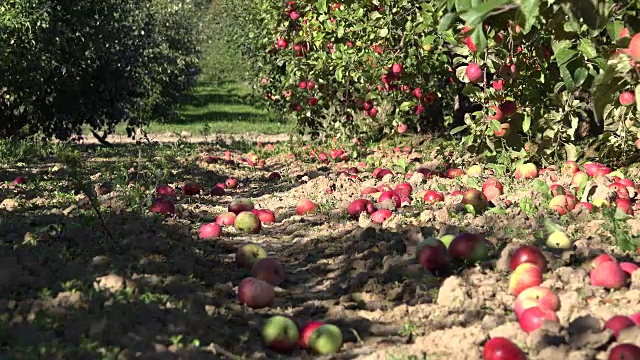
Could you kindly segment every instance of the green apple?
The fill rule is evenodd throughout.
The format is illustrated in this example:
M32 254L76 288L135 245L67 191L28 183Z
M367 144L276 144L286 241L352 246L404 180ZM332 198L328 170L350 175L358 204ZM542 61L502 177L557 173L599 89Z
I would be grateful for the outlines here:
M286 316L276 315L269 318L262 328L262 339L265 344L266 345L273 350L279 352L287 352L293 350L297 344L299 336L299 331L295 322Z
M569 249L573 243L571 241L565 233L561 231L554 231L549 235L547 239L546 244L549 248L558 249Z
M313 331L313 332L309 340L309 346L316 353L322 355L337 353L342 345L343 338L341 330L336 326L332 324L324 324Z

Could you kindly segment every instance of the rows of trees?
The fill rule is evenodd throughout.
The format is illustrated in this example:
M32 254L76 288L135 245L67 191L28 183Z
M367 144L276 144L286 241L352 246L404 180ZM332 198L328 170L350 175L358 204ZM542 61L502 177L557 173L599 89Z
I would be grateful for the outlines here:
M549 160L559 157L574 157L587 151L603 160L624 159L637 160L635 144L639 134L636 88L640 72L633 59L639 60L640 40L629 49L632 37L640 31L639 1L511 0L445 0L431 1L385 0L360 1L318 0L221 0L217 16L224 18L254 76L256 87L272 108L298 123L301 130L315 134L324 132L344 138L375 139L395 133L400 124L419 131L443 129L460 140L469 151L489 155L509 152L514 160L535 158Z
M95 131L112 132L116 124L123 122L133 129L151 120L171 113L181 95L192 86L198 73L198 62L207 33L203 13L207 13L209 0L94 0L72 1L42 0L5 0L0 3L0 137L17 137L36 134L66 139L82 131L82 127L88 125Z

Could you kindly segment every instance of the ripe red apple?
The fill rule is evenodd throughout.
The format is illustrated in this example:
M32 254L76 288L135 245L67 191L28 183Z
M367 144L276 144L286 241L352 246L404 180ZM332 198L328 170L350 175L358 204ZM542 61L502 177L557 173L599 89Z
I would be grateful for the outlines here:
M201 225L199 229L199 238L202 239L211 239L219 237L221 235L222 229L220 225L214 222L215 223L206 223Z
M593 205L591 203L585 202L579 202L575 207L574 209L576 209L580 207L587 209L587 210L589 213L592 209Z
M628 54L632 57L631 58L637 62L640 61L640 33L639 33L635 35L634 35L631 40L629 44L628 50Z
M237 188L238 184L238 182L236 178L235 178L232 177L225 180L225 186L230 189L234 189Z
M286 316L276 315L269 318L262 328L262 339L265 345L266 345L271 349L277 352L283 353L293 351L298 343L299 335L299 331L297 325L293 320Z
M485 192L485 188L492 187L493 187L497 188L500 192L502 195L503 190L503 186L501 182L498 179L494 178L489 178L483 183L482 187L482 191Z
M244 245L238 249L235 255L235 264L240 268L248 269L250 270L253 266L259 259L266 258L267 254L266 250L257 244L250 243Z
M579 171L581 171L580 170L576 162L571 160L566 160L568 161L565 161L561 170L561 174L572 175Z
M538 247L531 245L525 245L520 247L511 255L510 260L509 266L511 271L515 271L516 268L521 264L525 263L529 263L533 264L539 268L542 273L546 270L547 262L542 252Z
M432 272L444 269L450 264L450 258L448 254L446 245L440 240L433 237L429 237L424 240L417 246L416 253L417 261L424 269Z
M514 313L518 319L526 309L537 306L543 307L553 311L558 311L560 308L560 298L548 288L540 286L533 286L522 291L517 297L514 303Z
M307 323L302 327L302 329L298 342L301 348L305 349L309 347L309 340L314 330L323 325L324 325L324 323L320 321L311 321Z
M565 215L569 212L573 210L575 206L575 203L572 196L568 195L557 195L550 200L549 205L549 209L556 211L560 215Z
M250 211L244 211L237 214L237 215L234 221L234 227L237 231L246 233L251 234L256 234L260 232L261 228L261 223L258 217Z
M532 179L538 176L538 170L535 164L531 163L524 163L517 166L514 173L514 177L517 179Z
M382 223L388 219L392 216L392 212L390 210L386 209L379 209L371 214L371 218L373 222L380 223Z
M164 197L160 197L155 199L154 199L152 204L150 208L150 211L154 213L166 214L170 214L175 213L175 206L173 202L171 200Z
M237 215L242 212L249 211L253 210L254 209L254 205L252 201L250 199L246 198L239 198L232 200L230 204L228 206L228 211L231 212L235 213Z
M185 183L182 189L184 195L190 196L199 194L201 192L202 188L200 184L196 182L189 182Z
M416 88L413 90L413 94L416 99L421 100L423 95L422 92L421 88Z
M423 198L424 202L428 204L434 204L436 203L444 200L444 196L442 193L432 190L427 190L424 195Z
M503 64L500 68L500 75L505 78L508 79L514 79L517 74L517 68L515 64Z
M307 214L313 213L316 209L318 206L317 204L308 199L302 199L298 201L296 208L296 213L301 216Z
M635 102L635 96L633 92L629 91L623 91L619 96L619 100L620 104L624 106L628 106L634 104Z
M640 347L630 343L624 343L615 346L611 350L609 354L608 360L640 360Z
M347 210L348 214L354 219L358 219L358 218L362 212L366 212L370 214L376 210L370 200L364 199L355 199L349 206Z
M26 185L28 183L26 178L23 176L18 176L14 179L13 184L18 185Z
M620 268L628 274L628 276L631 276L639 267L637 264L629 262L622 262L620 263L619 264Z
M309 90L313 90L315 87L315 82L310 80L307 83L307 89Z
M451 168L446 170L446 176L451 179L464 175L464 170L463 170L459 168Z
M292 11L289 15L290 19L294 21L296 21L300 16L300 14L296 11Z
M483 78L483 72L479 65L476 63L470 63L466 68L465 72L470 82L475 83L479 82L484 79Z
M381 204L388 203L393 205L396 209L400 207L401 205L401 201L400 197L396 192L392 190L390 190L382 192L378 198L378 203Z
M542 276L542 272L537 265L530 263L523 263L518 265L511 275L509 283L508 292L514 296L518 296L522 292L527 289L541 284L543 280Z
M473 263L484 260L488 255L489 247L483 235L472 233L460 233L450 242L448 249L450 256L454 259L461 260Z
M597 169L598 169L605 166L604 164L596 162L585 162L584 165L585 171L588 175L593 177Z
M636 325L640 325L640 312L637 312L628 316Z
M392 66L392 72L395 74L399 74L401 73L403 68L402 64L396 63L395 62Z
M605 262L611 262L618 263L617 259L610 255L605 253L606 254L601 254L594 258L591 262L591 267L594 268Z
M380 190L374 187L367 187L361 190L361 195L371 194L375 193L379 193L380 191Z
M611 318L605 323L604 328L609 329L613 332L615 337L617 338L622 330L631 327L635 326L635 323L627 316L620 315L616 315Z
M275 298L275 291L273 285L270 284L262 280L256 279L252 277L248 277L243 279L238 288L238 297L241 304L245 304L249 307L255 309L265 308L271 305Z
M381 169L378 171L373 173L373 176L376 178L381 179L385 176L389 174L393 175L393 173L391 170L387 169Z
M519 319L519 323L522 329L528 334L536 330L542 326L544 320L559 322L559 319L557 315L554 311L543 307L537 306L526 309L522 312Z
M631 200L627 198L622 198L618 197L615 201L616 207L620 209L623 213L631 215L635 214L634 213L633 206Z
M412 193L413 189L413 187L407 182L404 182L397 184L394 189L394 191L400 195L404 194L405 195L409 195Z
M275 286L276 286L283 282L285 277L284 269L280 262L274 258L266 257L257 260L254 264L251 269L251 276L257 279L265 281Z
M591 285L603 287L610 289L619 289L625 286L627 278L627 275L617 262L607 261L596 266L590 273L590 277Z
M172 187L166 184L161 184L156 187L155 192L157 196L164 196L173 197L175 194L175 189Z
M276 41L276 46L281 49L285 49L287 47L287 43L285 39L281 38Z
M222 226L230 226L234 224L236 216L236 214L232 212L228 212L217 215L216 219L216 223Z
M225 190L222 186L216 185L211 188L210 193L211 196L222 196L225 194Z
M527 358L523 351L519 347L509 340L503 337L494 337L489 340L484 346L483 351L483 360L526 360Z
M474 208L476 212L482 211L488 207L488 201L486 196L480 191L476 189L472 188L464 192L462 202L465 205L470 205Z
M498 130L493 130L494 135L497 137L503 137L510 133L510 124L508 123L501 123L500 125L500 129Z
M397 132L401 134L405 133L408 129L408 126L406 124L402 123L403 124L399 124L397 128Z

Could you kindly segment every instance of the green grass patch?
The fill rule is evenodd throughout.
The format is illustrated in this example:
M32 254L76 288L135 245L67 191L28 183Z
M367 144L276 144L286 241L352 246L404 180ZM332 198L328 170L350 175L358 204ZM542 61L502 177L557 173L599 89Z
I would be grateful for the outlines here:
M152 122L147 128L147 132L155 134L168 132L179 133L186 131L194 135L206 135L220 133L240 133L253 132L267 134L280 134L293 132L295 124L284 121L281 117L266 110L255 100L248 86L241 84L229 84L221 85L201 84L190 93L184 105L178 110L178 114L175 118ZM116 133L122 135L126 134L124 124L117 128Z

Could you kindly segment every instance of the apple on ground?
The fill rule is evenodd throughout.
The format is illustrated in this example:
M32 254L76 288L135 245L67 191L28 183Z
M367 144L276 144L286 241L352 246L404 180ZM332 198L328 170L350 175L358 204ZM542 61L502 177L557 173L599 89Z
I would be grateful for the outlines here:
M349 206L347 210L348 214L354 219L358 219L358 218L363 211L370 214L376 210L370 200L364 199L355 199Z
M262 339L265 345L277 352L288 352L294 350L298 342L299 336L299 331L297 325L293 320L286 316L276 315L269 318L262 328Z
M539 286L543 281L542 272L537 265L530 263L522 263L516 267L516 269L511 274L509 282L508 291L511 295L517 296L522 292L527 289L535 286Z
M560 299L555 293L548 288L541 286L533 286L522 291L517 297L514 303L514 312L517 319L526 309L537 306L543 307L553 311L558 311L560 308Z
M464 175L464 170L463 170L459 168L451 168L446 170L446 176L451 179Z
M392 216L392 212L390 210L386 209L379 209L371 214L371 218L373 222L380 223L382 223L388 219Z
M18 176L13 180L13 184L16 185L25 185L28 183L27 179L23 176Z
M568 195L557 195L552 198L549 203L549 209L556 211L560 215L565 215L569 212L572 211L575 206L575 204L572 197Z
M538 170L535 164L531 163L524 163L517 166L514 173L514 177L517 179L532 179L538 176Z
M237 188L238 184L238 182L236 178L235 178L232 177L225 180L225 184L227 188L233 189Z
M202 188L200 184L196 182L189 182L185 183L182 189L184 195L190 196L199 194L201 192Z
M616 315L611 318L605 323L604 328L609 329L613 332L615 337L617 338L622 330L631 327L636 326L633 320L632 320L627 316L620 315Z
M434 204L438 202L440 202L444 200L444 195L441 193L434 190L426 190L424 194L423 199L426 204Z
M267 253L266 250L257 244L250 243L244 245L238 249L235 255L235 264L240 268L251 269L256 262L261 259L267 257Z
M526 309L522 312L519 318L519 323L521 327L525 332L529 334L542 326L545 320L559 322L559 319L556 313L553 311L543 307L537 306Z
M590 271L590 279L591 285L602 287L609 289L619 289L625 286L627 279L627 275L617 262L607 261L597 265L595 268Z
M636 325L640 325L640 312L636 312L628 316Z
M407 195L411 195L413 188L408 182L404 182L397 184L394 189L394 191L400 195L404 194Z
M408 126L405 124L403 123L398 125L397 130L398 133L401 134L405 133L408 129Z
M251 269L251 276L258 279L265 281L275 286L276 286L283 282L285 277L283 265L282 267L281 263L277 259L269 257L265 257L257 260L253 265Z
M619 264L623 271L625 271L630 277L637 269L638 271L639 266L637 264L630 262L621 262Z
M161 184L156 187L155 192L157 196L167 196L171 197L175 195L175 189L172 187L166 184Z
M571 248L572 243L568 236L562 231L553 231L548 237L546 243L547 247L554 249L567 249Z
M201 225L199 229L199 238L202 239L211 239L219 237L221 234L222 230L220 225L214 222L212 223L206 223Z
M267 180L270 181L274 181L279 180L281 179L281 175L277 172L272 172L267 176Z
M473 263L485 260L488 255L489 249L488 244L483 235L472 233L461 233L456 235L449 245L448 250L449 254L453 259L465 261Z
M317 354L322 355L333 354L338 352L342 346L343 338L341 330L336 325L330 324L324 324L313 331L309 339L309 347Z
M252 212L257 216L261 223L262 224L270 224L275 223L276 220L275 215L271 210L267 209L253 209Z
M242 212L250 212L253 208L254 210L254 205L252 201L250 199L246 198L239 198L232 200L230 204L228 206L228 211L231 212L235 213L237 215Z
M378 203L381 204L385 204L389 206L387 207L399 208L401 205L401 201L400 197L396 192L392 190L390 190L382 192L378 198Z
M309 341L312 334L316 329L324 324L324 322L318 321L310 321L303 326L300 335L298 342L301 348L305 349L309 347Z
M484 210L489 206L488 201L486 196L480 191L476 189L472 188L464 192L462 202L462 204L467 205L471 205L477 213Z
M588 180L589 176L585 172L579 171L578 171L573 174L570 184L571 187L575 188L580 189L580 187L584 181Z
M212 187L209 192L211 196L222 196L225 194L225 190L222 186L216 185Z
M482 175L483 170L481 166L479 165L473 165L467 169L466 174L471 177L477 177L481 175Z
M417 247L416 252L416 257L419 264L426 270L433 272L444 269L450 264L450 259L448 254L446 245L439 239L432 237L424 239Z
M578 165L575 161L570 160L566 160L568 161L565 161L561 170L561 174L570 175L572 175L579 171L580 171L580 169Z
M307 214L313 213L319 205L308 199L302 199L298 201L296 208L296 213L301 216Z
M613 262L617 263L618 262L616 258L615 258L609 254L604 253L597 256L592 260L590 264L592 268L594 268L605 262Z
M175 205L171 200L164 197L160 197L155 199L154 199L150 208L150 211L154 213L165 214L171 214L175 213Z
M270 284L262 280L251 277L243 279L238 288L238 296L240 303L245 304L249 307L255 309L265 308L271 305L275 298L275 291L273 285Z
M378 193L381 191L374 187L365 187L365 188L361 190L361 195L365 195L369 194Z
M527 358L523 351L515 344L508 339L503 337L494 337L485 343L482 355L484 360L526 360Z
M515 250L511 255L509 265L511 271L514 271L520 264L525 263L531 263L537 266L540 270L542 272L546 271L547 262L545 257L541 250L537 247L533 245L524 245Z
M234 227L237 231L250 234L256 234L260 232L261 228L261 223L258 217L250 211L244 211L239 213L236 217L234 221Z
M593 206L591 203L587 202L580 202L578 203L577 203L574 209L574 210L577 209L582 208L586 209L587 212L589 212L592 210Z
M222 226L231 226L235 223L236 214L232 212L228 212L217 215L216 220L215 222Z
M616 345L612 348L609 354L608 360L640 360L640 347L630 343L624 343Z

